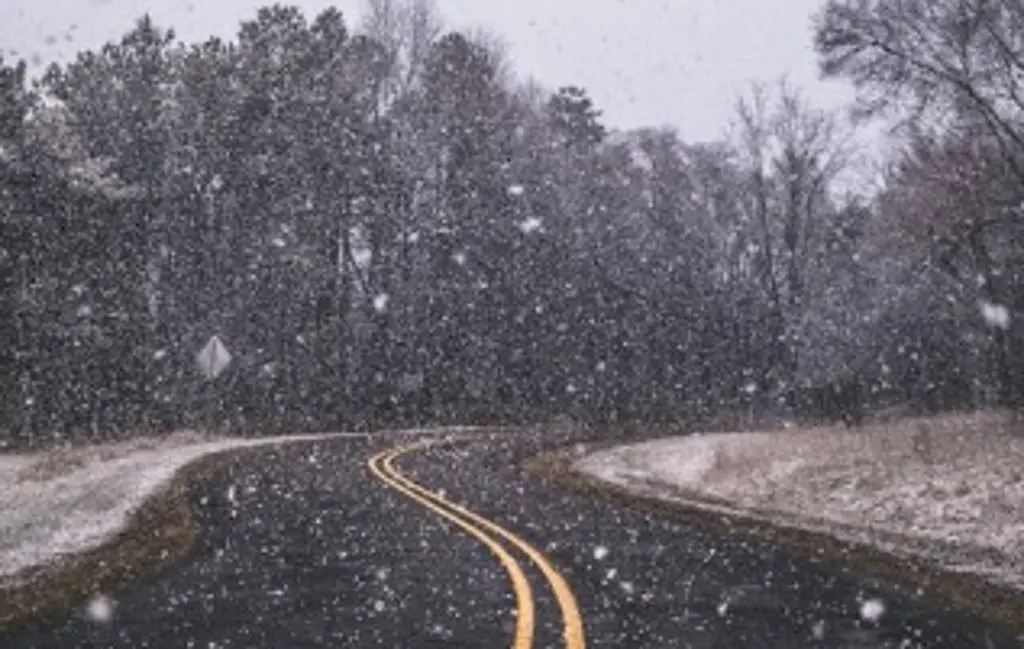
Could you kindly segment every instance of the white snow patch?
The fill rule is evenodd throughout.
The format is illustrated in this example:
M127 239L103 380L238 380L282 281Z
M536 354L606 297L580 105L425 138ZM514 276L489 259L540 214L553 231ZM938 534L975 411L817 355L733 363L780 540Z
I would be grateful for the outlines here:
M30 455L0 455L0 481L6 482L10 476L16 475L34 464L38 460Z
M516 196L520 196L524 194L525 190L524 186L520 184L514 184L510 186L509 185L508 190L509 195Z
M1024 469L1024 439L1017 435L1011 419L996 413L980 413L878 424L857 430L824 428L696 435L628 445L600 451L578 459L576 469L647 495L683 502L709 510L765 520L775 524L822 532L851 542L868 543L897 556L925 558L951 571L971 573L997 583L1024 589Z
M604 546L595 546L593 553L595 560L601 561L607 557L609 553L609 549Z
M373 308L379 313L384 313L387 308L389 300L389 296L383 293L379 294L373 298Z

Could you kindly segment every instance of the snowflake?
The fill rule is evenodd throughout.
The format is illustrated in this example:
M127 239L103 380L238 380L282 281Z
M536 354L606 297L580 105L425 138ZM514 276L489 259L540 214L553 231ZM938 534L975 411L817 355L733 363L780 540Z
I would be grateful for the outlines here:
M862 602L860 609L860 615L863 620L871 622L878 622L885 613L885 603L878 599L870 599Z
M531 217L519 223L519 229L525 234L530 234L540 229L542 225L542 221L536 217Z
M982 301L980 305L981 314L986 323L990 326L1005 330L1009 328L1010 320L1010 315L1006 306L985 301Z
M108 597L101 594L97 594L88 602L85 613L87 618L93 622L104 623L108 623L112 620L115 606L113 601Z
M826 631L825 620L818 620L812 627L812 635L815 639L820 641L825 638Z

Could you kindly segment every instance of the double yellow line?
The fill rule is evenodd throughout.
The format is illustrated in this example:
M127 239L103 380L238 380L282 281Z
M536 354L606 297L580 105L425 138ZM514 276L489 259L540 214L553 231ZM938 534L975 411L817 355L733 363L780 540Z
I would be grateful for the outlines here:
M399 457L438 443L432 439L386 450L373 456L368 462L370 473L383 482L439 516L449 521L479 541L489 549L506 571L513 587L517 607L512 649L531 649L533 645L536 616L532 588L518 561L498 539L502 539L526 556L544 575L559 606L564 624L565 649L586 649L581 612L570 587L551 562L535 547L514 533L487 519L422 487L405 477L393 464Z

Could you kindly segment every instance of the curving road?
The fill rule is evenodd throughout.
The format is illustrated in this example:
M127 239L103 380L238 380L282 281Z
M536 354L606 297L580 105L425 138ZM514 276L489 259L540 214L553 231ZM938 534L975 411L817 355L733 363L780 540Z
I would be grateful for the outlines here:
M931 610L918 596L829 568L764 543L728 537L559 491L521 474L518 463L538 451L570 442L568 436L526 432L481 435L455 443L419 442L392 435L295 443L267 450L195 487L192 499L203 534L191 555L159 576L118 594L114 619L94 623L84 615L38 620L17 634L0 638L1 648L121 647L272 648L332 647L451 648L779 648L908 647L1016 649L1020 643L948 611ZM861 620L859 612L863 599L884 601L884 613L877 622Z

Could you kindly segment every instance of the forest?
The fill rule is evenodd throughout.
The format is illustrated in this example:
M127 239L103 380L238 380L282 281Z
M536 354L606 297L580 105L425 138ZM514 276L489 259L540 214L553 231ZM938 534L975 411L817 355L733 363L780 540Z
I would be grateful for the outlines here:
M752 85L738 100L729 127L716 142L686 142L672 128L614 129L582 86L551 89L512 73L509 53L488 33L450 30L430 0L371 0L357 24L333 9L310 17L287 5L268 6L240 25L234 39L180 43L171 29L143 16L120 38L30 79L25 62L0 59L0 438L12 444L78 440L206 427L257 434L444 424L526 424L566 417L596 425L710 420L724 412L783 412L856 424L868 413L895 406L918 413L985 407L1020 408L1024 379L1020 368L1024 190L1024 6L1018 0L827 0L808 28L824 77L853 83L857 99L847 112L819 109L792 83ZM196 368L196 353L216 334L232 358L224 373L208 379ZM882 154L865 154L865 128L884 123Z

